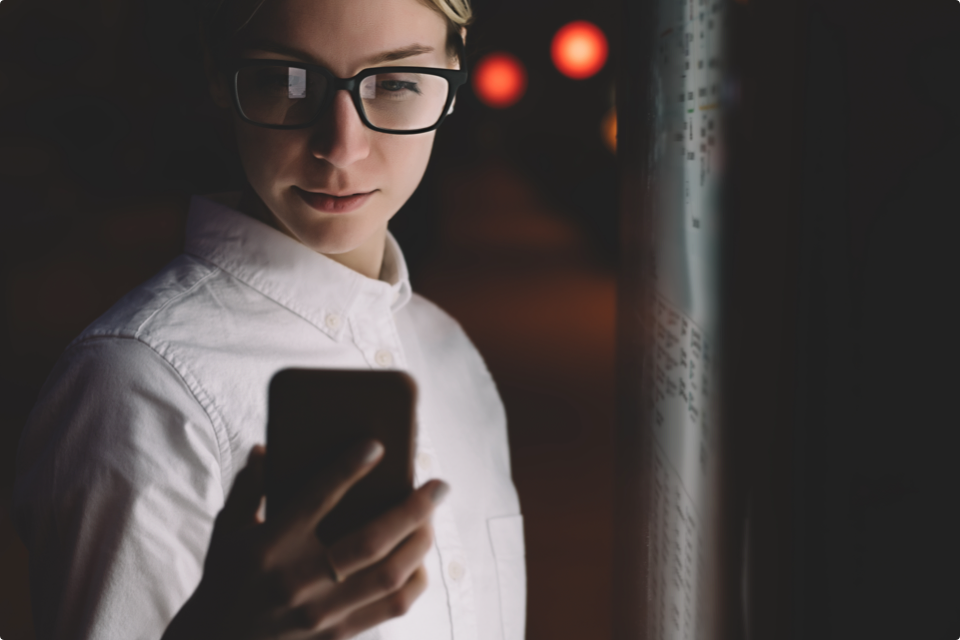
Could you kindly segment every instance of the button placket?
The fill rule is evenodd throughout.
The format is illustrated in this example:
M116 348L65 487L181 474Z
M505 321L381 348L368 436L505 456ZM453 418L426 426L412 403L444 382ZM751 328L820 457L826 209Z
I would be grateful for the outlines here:
M387 313L371 317L351 318L350 322L354 343L362 352L370 367L377 369L387 369L392 368L405 369L406 365L402 348L392 315Z
M405 368L405 359L392 311L390 298L391 288L383 281L364 281L358 290L351 306L350 322L354 344L359 348L370 367L376 369Z
M456 582L459 582L464 576L466 570L463 564L457 560L451 560L447 566L448 575Z
M386 349L378 349L374 357L376 363L383 368L389 368L393 364L394 360L392 353Z
M476 608L472 580L452 508L447 501L437 506L433 519L435 542L443 569L441 577L448 595L452 614L451 618L455 640L477 640L477 632ZM418 443L417 463L415 471L416 483L418 487L431 477L443 477L442 467L433 447L429 434L422 421L418 421L417 439ZM420 460L429 460L429 471L421 467Z
M416 462L418 471L424 475L422 476L428 476L432 468L432 456L428 453L424 451L420 451L417 456Z

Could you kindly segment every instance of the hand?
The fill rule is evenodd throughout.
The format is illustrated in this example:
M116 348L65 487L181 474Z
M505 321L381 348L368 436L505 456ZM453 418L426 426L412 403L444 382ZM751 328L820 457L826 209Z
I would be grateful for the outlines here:
M239 639L345 639L407 611L426 586L426 575L422 560L432 544L433 534L430 519L434 508L450 488L440 480L431 481L413 492L403 503L326 548L314 534L318 524L353 484L369 472L382 457L383 446L371 440L352 449L312 482L287 509L264 523L256 516L263 496L263 446L253 447L246 467L238 474L225 505L216 519L200 585L169 624L162 640Z

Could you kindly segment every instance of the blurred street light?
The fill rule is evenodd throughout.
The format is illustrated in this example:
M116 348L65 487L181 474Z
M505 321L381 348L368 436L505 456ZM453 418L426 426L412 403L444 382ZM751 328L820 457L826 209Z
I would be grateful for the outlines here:
M593 23L581 20L569 23L558 30L553 39L551 47L551 54L554 64L561 73L573 79L586 79L596 74L604 65L608 56L608 42L602 30Z
M474 91L480 100L490 107L497 108L505 108L511 106L520 100L526 91L527 81L527 74L523 64L514 55L504 52L493 52L482 58L476 66L472 74L472 83Z

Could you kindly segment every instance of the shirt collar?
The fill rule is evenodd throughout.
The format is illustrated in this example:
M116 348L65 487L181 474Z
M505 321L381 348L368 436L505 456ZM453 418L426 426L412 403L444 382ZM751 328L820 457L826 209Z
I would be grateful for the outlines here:
M383 264L379 280L371 279L309 248L270 226L236 210L239 192L191 196L187 222L185 252L210 262L310 322L338 341L346 325L344 320L381 309L397 312L409 301L412 293L406 264L400 247L391 233L387 232Z

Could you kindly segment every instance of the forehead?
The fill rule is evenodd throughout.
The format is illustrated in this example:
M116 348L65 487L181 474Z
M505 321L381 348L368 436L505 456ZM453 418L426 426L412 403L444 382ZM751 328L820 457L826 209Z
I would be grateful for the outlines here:
M435 63L444 62L447 27L444 17L418 0L267 0L243 31L238 44L241 49L258 40L267 40L308 53L314 59L335 72L352 75L364 61L384 52L396 50L416 44L434 48L433 52L410 60L409 64L421 64L436 58Z

